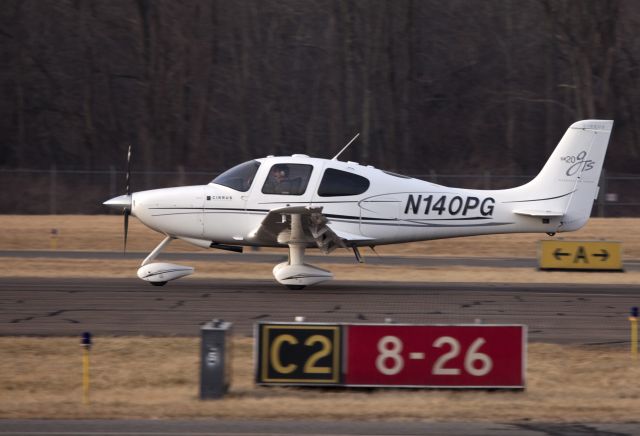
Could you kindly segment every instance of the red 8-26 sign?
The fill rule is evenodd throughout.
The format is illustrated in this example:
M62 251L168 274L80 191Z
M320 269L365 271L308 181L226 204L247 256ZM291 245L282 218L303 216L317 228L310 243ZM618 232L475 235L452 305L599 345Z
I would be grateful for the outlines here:
M390 386L471 387L524 387L525 343L525 326L461 325L452 326L388 325L350 325L347 334L347 361L345 383L349 385Z

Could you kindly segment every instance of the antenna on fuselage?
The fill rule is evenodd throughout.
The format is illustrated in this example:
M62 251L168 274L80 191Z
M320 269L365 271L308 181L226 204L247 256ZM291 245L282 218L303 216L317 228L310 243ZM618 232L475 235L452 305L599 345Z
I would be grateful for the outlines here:
M341 154L357 139L360 134L361 133L358 133L334 156L331 160L337 160L337 159L339 156Z

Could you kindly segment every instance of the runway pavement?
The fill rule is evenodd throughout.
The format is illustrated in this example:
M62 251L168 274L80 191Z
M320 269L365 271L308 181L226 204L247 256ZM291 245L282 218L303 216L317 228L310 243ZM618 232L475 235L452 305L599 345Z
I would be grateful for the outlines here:
M30 279L8 278L0 281L0 335L76 335L85 330L104 335L168 335L197 336L202 323L217 317L234 323L234 334L250 336L257 320L292 321L295 316L303 316L310 322L382 322L389 319L401 323L514 323L528 325L530 341L581 344L628 344L629 325L627 317L631 306L638 305L640 296L637 286L625 285L496 284L478 283L423 283L334 281L299 291L287 290L273 281L245 280L207 280L188 278L157 288L136 279Z
M460 266L498 268L538 268L538 261L534 258L508 257L479 257L475 256L461 257L403 256L377 255L368 251L363 251L365 262L371 265L438 267ZM287 259L286 251L279 253L268 253L248 250L241 254L221 251L191 252L178 253L174 252L168 252L162 253L162 259L168 261L234 261L250 263L263 263L276 264ZM142 260L149 254L145 252L129 252L125 253L110 251L70 251L48 250L0 250L0 257L49 258L82 259L111 259L115 260L128 259ZM355 257L341 254L321 255L315 255L311 253L304 258L309 263L348 264L356 264ZM628 271L640 271L640 260L634 259L624 259L624 268Z
M592 435L613 436L636 435L640 430L640 424L609 423L591 424L561 423L535 423L527 422L506 424L500 423L470 423L368 422L347 421L337 422L304 422L195 420L187 421L161 420L64 420L57 421L41 420L0 420L0 436L47 436L70 435L105 436L174 436L185 435L195 436L216 435L256 436L273 435L361 435L440 435L459 436L490 435L513 436L537 436L552 435L575 436Z
M412 266L428 266L432 267L455 266L499 267L512 268L534 268L538 265L536 259L524 258L492 258L470 257L458 257L378 256L369 252L363 252L366 263L373 265ZM220 251L194 252L185 252L181 253L171 252L162 253L162 259L168 261L234 261L250 263L263 263L276 264L288 258L285 250L280 253L268 253L256 251L246 250L243 254ZM110 251L69 251L47 250L4 250L0 252L0 257L48 258L81 259L101 259L114 260L131 259L142 260L149 254L145 252L129 252L125 253ZM304 257L308 263L356 264L355 256L335 255L316 255L311 254ZM640 262L631 261L630 268L640 267Z

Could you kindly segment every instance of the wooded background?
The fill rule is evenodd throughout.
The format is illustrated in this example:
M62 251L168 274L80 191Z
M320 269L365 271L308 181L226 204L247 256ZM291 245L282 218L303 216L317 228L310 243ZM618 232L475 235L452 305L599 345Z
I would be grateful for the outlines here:
M304 153L331 158L357 131L361 137L341 158L414 175L434 170L451 173L536 174L571 122L586 118L615 119L615 126L605 166L610 174L636 174L640 158L640 2L632 0L446 0L235 0L3 0L0 6L0 169L22 168L103 170L111 166L123 168L128 143L134 147L134 169L141 171L207 171L213 175L244 160L274 154Z

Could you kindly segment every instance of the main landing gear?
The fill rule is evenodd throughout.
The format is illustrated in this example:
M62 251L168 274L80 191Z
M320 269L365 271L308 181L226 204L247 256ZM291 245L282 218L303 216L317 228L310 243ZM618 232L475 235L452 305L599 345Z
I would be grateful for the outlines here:
M289 247L289 258L287 262L283 262L275 266L273 270L273 275L278 282L293 290L300 290L307 286L315 284L333 279L333 274L329 271L310 265L304 263L305 248L307 244L302 225L302 216L299 214L291 214L291 230L289 240L285 242Z

